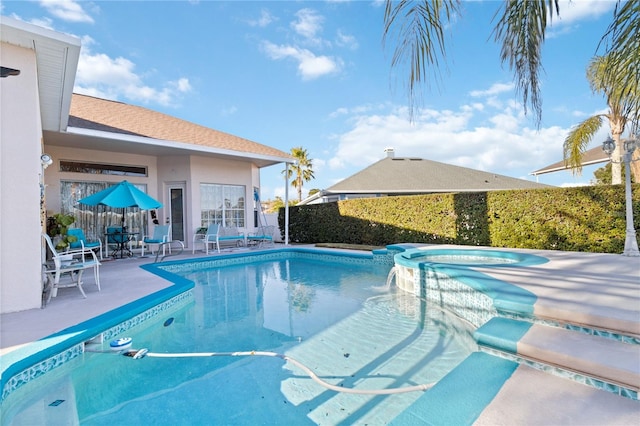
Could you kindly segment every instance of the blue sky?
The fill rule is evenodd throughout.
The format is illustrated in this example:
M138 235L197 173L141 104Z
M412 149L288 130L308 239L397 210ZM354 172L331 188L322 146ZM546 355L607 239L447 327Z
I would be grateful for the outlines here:
M539 129L530 113L526 115L514 90L512 73L499 62L499 46L492 41L492 18L502 3L497 1L464 1L461 15L451 23L447 37L447 62L428 86L421 86L421 108L410 123L403 68L390 69L393 43L382 46L384 2L378 1L71 1L2 1L1 14L77 36L83 41L75 88L76 92L139 105L289 152L292 147L304 146L313 160L315 179L305 184L304 193L313 188L324 189L383 158L386 147L393 147L397 157L419 157L535 181L530 172L562 159L562 144L571 126L594 114L606 111L605 99L591 92L584 73L612 16L615 1L561 1L560 19L554 18L543 49L544 71L542 77L543 117ZM280 165L262 170L262 200L285 195ZM576 178L569 172L541 175L538 182L559 186L589 183L596 167L591 166ZM606 124L591 144L599 145L609 132Z

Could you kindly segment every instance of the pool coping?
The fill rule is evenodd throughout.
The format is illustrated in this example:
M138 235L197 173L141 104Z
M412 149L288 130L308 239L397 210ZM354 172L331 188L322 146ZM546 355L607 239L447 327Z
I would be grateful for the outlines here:
M193 288L195 284L189 280L181 279L166 288L162 289L142 298L75 325L67 328L0 356L1 363L0 368L0 389L2 389L2 402L14 389L5 389L11 380L24 371L55 356L93 339L104 331L117 325Z

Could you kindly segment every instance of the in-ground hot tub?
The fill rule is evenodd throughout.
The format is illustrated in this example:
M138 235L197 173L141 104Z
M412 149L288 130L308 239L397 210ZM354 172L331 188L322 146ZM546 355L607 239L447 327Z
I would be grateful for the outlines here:
M536 297L530 292L514 285L494 278L487 273L480 272L479 267L485 272L491 271L486 268L525 267L546 263L548 259L535 255L519 252L486 249L432 248L425 247L407 250L394 256L394 267L396 284L398 288L446 308L478 327L496 315L498 311L511 312L517 316L532 314Z

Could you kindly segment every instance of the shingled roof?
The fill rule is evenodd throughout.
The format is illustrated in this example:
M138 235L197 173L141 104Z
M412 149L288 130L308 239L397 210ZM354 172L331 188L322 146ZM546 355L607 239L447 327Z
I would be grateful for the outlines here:
M363 194L386 194L391 195L445 192L471 192L495 190L544 188L549 186L525 180L506 176L419 158L401 158L387 157L375 163L350 177L343 180L327 189L324 193Z
M120 102L78 94L73 94L70 111L69 126L78 128L130 135L191 144L206 147L269 156L290 158L289 154L274 148L246 139L200 125L145 108Z
M609 158L606 153L602 150L602 146L598 146L588 150L582 155L581 160L582 165L585 166L601 163L608 162ZM547 173L558 172L556 171L566 170L570 168L563 159L562 160L530 173L532 175L539 175Z

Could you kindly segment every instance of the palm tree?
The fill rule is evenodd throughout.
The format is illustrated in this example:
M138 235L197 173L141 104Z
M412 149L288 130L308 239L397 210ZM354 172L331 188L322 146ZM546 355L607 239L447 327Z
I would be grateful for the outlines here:
M608 46L606 55L613 58L605 76L607 87L619 87L621 96L625 98L629 112L628 117L632 118L629 131L633 134L639 135L638 123L638 117L640 110L640 98L638 94L640 83L640 36L640 2L631 1L624 3L617 3L614 18L601 42L606 42Z
M300 147L295 147L291 149L291 155L296 159L296 163L283 172L289 180L295 173L295 178L291 183L294 188L297 188L299 202L302 202L302 189L304 182L307 182L314 178L312 159L308 158L308 154L307 150Z
M410 109L413 115L418 83L424 83L429 70L436 74L440 60L446 59L444 32L451 19L460 14L460 0L424 0L419 2L408 0L395 1L387 0L384 17L384 42L397 25L398 40L392 61L392 68L409 60L409 71L408 90ZM525 113L529 102L536 115L537 124L541 122L541 98L538 78L541 67L541 51L547 24L547 16L550 21L554 14L559 15L559 0L504 0L503 5L503 12L494 30L495 40L502 43L501 58L503 63L508 62L510 68L514 70L517 90L523 97ZM431 71L430 65L436 69Z
M617 85L611 86L613 82L610 77L612 68L617 66L613 55L594 57L587 68L587 77L592 91L604 94L609 108L608 113L595 115L586 119L573 128L564 142L564 157L567 164L576 174L582 171L581 159L590 141L603 124L603 119L608 119L612 137L617 144L612 155L612 184L621 184L621 136L624 132L628 121L634 122L633 111L637 104L640 91L636 90L629 90Z
M400 0L387 0L384 17L385 24L383 42L395 29L399 35L392 61L392 67L408 62L409 70L408 88L409 102L413 116L418 83L424 83L428 72L438 68L440 61L446 58L444 31L449 21L460 13L460 0L424 0L420 1ZM534 112L537 124L541 123L542 103L539 74L542 67L541 51L548 21L560 14L559 0L503 0L501 9L496 12L497 23L493 32L495 40L501 44L501 61L508 64L513 71L518 93L522 96L525 113L529 105ZM640 1L622 2L618 0L614 13L614 18L601 42L607 42L606 56L610 56L613 62L606 77L608 87L620 87L620 93L637 93L640 73L640 41L637 35L640 31ZM637 114L638 106L637 100L634 107Z

